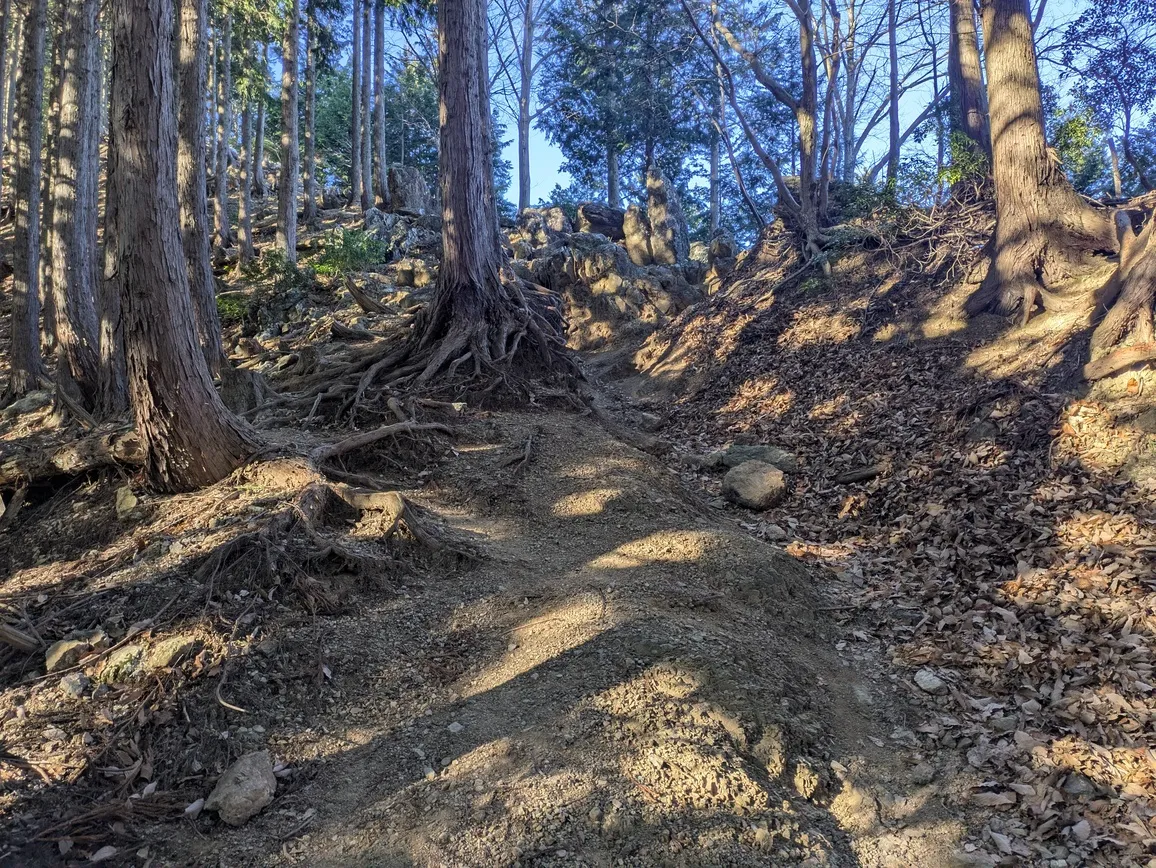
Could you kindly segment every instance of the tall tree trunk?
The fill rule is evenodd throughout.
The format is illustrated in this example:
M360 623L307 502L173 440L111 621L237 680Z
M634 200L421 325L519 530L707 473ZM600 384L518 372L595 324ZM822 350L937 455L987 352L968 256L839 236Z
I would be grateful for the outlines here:
M215 187L214 238L216 244L223 248L231 245L232 239L228 208L228 189L229 141L232 124L232 76L231 71L232 53L232 13L225 13L219 33L220 51L220 63L216 74L217 86L217 109Z
M1113 139L1110 135L1107 139L1107 145L1109 150L1113 180L1114 197L1117 199L1122 199L1122 180L1119 156Z
M268 101L268 80L269 76L268 59L268 44L261 47L262 85L259 90L259 97L256 120L252 188L253 194L260 198L264 198L268 192L264 167L264 159L266 128L266 112Z
M39 326L40 305L40 215L45 31L47 24L47 0L26 0L20 5L25 21L25 35L22 58L16 83L14 103L18 106L15 132L14 187L15 219L13 249L12 332L11 363L8 396L18 397L35 388L45 371L40 351Z
M897 4L900 0L888 0L887 8L888 22L889 70L889 148L886 172L886 180L889 187L893 189L898 180L898 173L900 154L899 81L898 41L897 32Z
M97 408L100 392L96 301L98 273L99 109L99 0L79 0L61 5L59 111L53 158L51 245L54 300L59 371L76 385L85 408Z
M983 78L973 0L950 0L950 29L948 62L950 97L950 128L952 133L966 136L990 162L992 151L992 143L988 120L988 110Z
M8 84L7 72L10 54L17 53L15 49L16 43L9 39L9 30L16 32L17 26L12 19L12 0L1 0L0 5L0 199L3 199L4 181L4 168L7 163L7 127L4 121L8 113L7 109L12 96Z
M533 66L534 18L534 0L524 0L524 11L522 39L520 58L520 87L518 108L519 211L530 207L530 171L529 138L530 133Z
M1149 175L1143 163L1138 159L1132 146L1130 131L1126 131L1121 138L1125 159L1136 173L1138 179L1144 191L1149 191L1154 189L1153 179Z
M352 18L353 31L352 38L352 90L350 136L351 148L350 190L346 206L352 206L353 202L359 198L361 183L361 148L360 144L362 68L361 45L361 0L354 0Z
M386 147L386 124L384 98L385 78L385 0L374 0L374 79L373 98L374 102L373 115L373 182L375 202L379 208L388 209L389 205L387 152Z
M252 209L251 198L253 163L253 113L251 101L246 100L242 108L241 118L238 191L239 256L238 265L242 268L250 263L254 256L252 225Z
M362 210L367 211L373 204L373 162L372 139L373 135L372 110L374 85L372 72L373 44L372 36L373 26L372 8L373 0L362 0L362 62L363 66L362 85L362 107L361 112L362 126L360 144L362 151L362 184L360 196Z
M278 186L278 215L276 237L276 245L284 254L288 262L297 263L297 223L296 192L299 167L298 118L298 53L300 9L298 0L290 0L282 51L283 61L281 96L281 167Z
M205 25L208 42L208 72L208 87L207 100L209 121L208 126L208 164L215 173L217 162L219 139L216 133L216 120L219 109L219 84L218 80L219 68L219 40L216 34L209 32L208 16ZM186 0L174 0L175 5L178 11ZM203 89L201 99L206 98Z
M316 149L315 142L317 43L317 26L314 0L306 0L306 74L303 187L304 196L303 219L307 225L317 221Z
M799 135L798 152L799 156L800 220L804 233L804 244L813 255L818 253L819 222L818 217L817 138L818 74L814 41L815 35L814 20L810 0L801 0L798 4L798 15L801 70L801 95L796 104L794 112Z
M608 204L614 208L622 208L620 185L618 151L615 145L607 145L606 153L607 161L607 186Z
M191 295L200 345L211 371L217 372L224 354L214 278L211 265L205 153L206 149L206 124L205 99L208 58L208 0L179 0L180 6L175 52L176 58L178 142L176 154L181 236L188 272L187 284Z
M15 16L12 25L12 48L5 73L8 97L3 120L3 140L6 144L11 141L15 115L15 107L17 102L16 87L19 71L24 52L25 39L27 31L24 20L19 16ZM20 0L11 0L15 5ZM14 146L8 150L16 150Z
M1117 244L1113 223L1082 202L1047 149L1037 63L1027 0L984 0L982 8L986 53L997 221L991 248L991 265L980 289L968 300L968 312L976 313L990 307L1006 313L1021 305L1025 321L1031 314L1038 296L1047 304L1052 299L1046 288L1085 265L1091 253L1115 251Z
M146 449L146 470L153 483L166 490L190 489L218 481L242 463L253 448L252 432L222 405L196 341L180 230L176 172L177 126L174 111L172 38L174 21L172 0L115 0L112 7L113 45L109 174L117 205L115 221L115 281L122 295L130 392L137 428Z
M117 199L107 171L105 177L105 206L103 218L103 270L100 281L99 314L100 397L99 406L100 414L107 417L119 414L129 408L126 359L120 290L116 277L116 243Z
M55 173L56 146L60 123L61 41L56 34L60 33L62 11L59 5L50 3L46 41L48 56L44 89L47 95L46 112L43 119L43 152L45 161L41 171L41 223L40 246L41 348L50 355L55 355L57 348L56 325L56 297L54 292L52 247L55 240L53 213L55 204L52 188ZM65 370L63 381L57 383L73 393L77 390L68 381L69 371Z

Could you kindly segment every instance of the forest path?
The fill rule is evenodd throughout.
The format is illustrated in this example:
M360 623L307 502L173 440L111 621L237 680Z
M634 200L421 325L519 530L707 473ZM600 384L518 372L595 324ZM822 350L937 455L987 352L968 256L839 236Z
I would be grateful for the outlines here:
M396 596L366 595L353 614L306 623L280 636L281 647L314 648L329 678L315 706L263 707L268 748L291 769L273 805L240 830L221 829L207 839L186 831L157 846L156 857L199 864L412 865L949 865L965 826L943 809L944 781L933 783L911 735L900 687L875 660L831 634L823 586L830 578L753 537L688 491L663 461L620 443L586 417L556 413L475 416L458 434L455 455L436 465L419 497L479 543L486 554L480 564L407 579ZM532 459L521 469L510 462L532 437ZM251 672L232 679L239 697Z

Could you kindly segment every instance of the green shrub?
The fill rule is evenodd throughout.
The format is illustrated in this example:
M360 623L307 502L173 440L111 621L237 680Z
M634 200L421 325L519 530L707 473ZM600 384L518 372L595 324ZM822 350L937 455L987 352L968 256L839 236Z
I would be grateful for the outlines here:
M344 229L330 234L323 247L323 251L314 265L314 270L318 275L329 276L338 276L351 272L366 270L390 259L387 245L365 231Z

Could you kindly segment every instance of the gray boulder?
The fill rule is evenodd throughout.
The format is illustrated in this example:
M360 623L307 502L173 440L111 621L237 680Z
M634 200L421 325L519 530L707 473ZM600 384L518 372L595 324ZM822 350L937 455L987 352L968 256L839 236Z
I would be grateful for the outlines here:
M549 207L545 208L526 208L519 213L516 224L516 229L526 241L535 247L543 247L556 242L561 234L573 232L573 228L568 217L560 207Z
M741 464L728 471L723 480L722 493L727 500L740 506L759 511L767 509L782 500L787 491L784 474L777 468L770 464L752 459Z
M632 204L625 210L623 227L625 248L631 262L636 265L643 266L649 265L654 261L651 253L649 224L646 216L638 205Z
M269 751L260 751L247 754L238 759L219 779L216 786L205 803L205 809L217 812L220 819L231 826L240 826L258 813L272 801L276 788L276 780Z
M710 455L705 463L711 466L720 466L732 468L748 461L760 461L771 465L785 472L794 473L798 471L799 467L797 456L792 453L771 445L734 445Z
M394 165L389 167L388 174L389 208L393 212L418 216L425 214L431 210L430 192L422 173L415 167Z
M676 188L665 177L659 167L652 165L647 174L648 217L650 228L650 246L652 259L656 264L674 265L687 260L689 256L689 236L687 222Z
M364 230L377 239L383 241L389 241L392 233L400 219L399 215L392 213L387 213L375 207L371 207L364 213Z
M623 225L625 213L622 209L599 203L591 202L585 202L578 205L576 228L577 232L600 234L614 241L620 241L625 239Z

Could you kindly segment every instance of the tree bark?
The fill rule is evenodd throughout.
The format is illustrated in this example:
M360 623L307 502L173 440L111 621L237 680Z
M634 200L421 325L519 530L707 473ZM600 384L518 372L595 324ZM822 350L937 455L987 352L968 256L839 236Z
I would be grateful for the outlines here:
M217 482L241 464L254 447L251 431L226 410L212 384L204 358L196 345L186 266L181 242L176 172L178 138L174 107L172 38L174 23L172 0L118 0L112 5L113 43L109 163L110 184L116 200L114 278L122 296L130 392L138 432L145 447L147 476L164 490L185 490Z
M47 0L26 0L20 5L25 19L23 53L15 88L16 119L14 149L14 190L15 218L13 248L13 263L11 367L8 388L8 397L19 397L36 388L45 371L40 351L39 326L40 305L40 204L41 190L45 29L47 25Z
M84 408L92 411L99 403L98 327L95 304L98 275L99 114L99 0L79 0L61 6L59 111L53 158L51 245L56 338L60 372L75 385Z
M208 61L208 0L179 0L180 6L176 46L177 112L178 134L177 151L177 176L182 244L187 264L189 291L192 299L199 341L211 371L218 372L224 354L214 278L211 265L205 154L206 142L205 96Z
M220 50L219 66L216 73L217 89L216 97L217 105L215 188L214 234L216 244L223 248L231 246L232 238L228 208L228 188L229 140L232 127L232 76L231 71L232 53L232 13L225 13L219 34Z
M111 178L107 170L105 176L105 205L103 219L103 270L99 285L100 294L99 301L100 415L107 418L127 410L129 406L126 359L124 341L121 298L116 276L116 222L118 209L116 191L111 184Z
M0 199L3 199L4 181L4 168L7 163L7 126L4 120L8 115L8 107L12 97L8 84L7 70L11 53L15 54L15 43L9 39L9 31L15 32L18 26L12 20L12 0L1 0L0 5Z
M350 188L347 205L352 206L353 202L358 199L361 185L361 148L360 144L362 68L361 47L361 0L353 0L352 24L353 28L352 39L352 90L350 131L351 153Z
M276 245L284 254L287 261L295 264L297 260L297 223L296 190L299 171L298 117L298 53L300 9L299 0L290 0L282 50L283 62L281 96L281 167L278 186L278 215L276 237Z
M1107 145L1109 152L1112 172L1114 197L1121 200L1123 194L1122 189L1122 179L1119 156L1112 136L1107 136Z
M306 0L306 75L303 185L304 198L303 219L307 225L316 221L318 213L317 202L315 130L316 106L317 26L314 0Z
M519 211L530 207L530 188L531 176L530 171L529 138L530 133L533 67L534 19L534 0L524 0L522 38L520 57L520 87L518 103L518 125Z
M240 136L240 162L238 183L239 267L243 268L251 262L254 256L252 225L252 209L251 196L253 165L253 113L251 101L246 100L242 108Z
M980 289L968 300L967 311L973 314L989 308L1005 313L1021 306L1025 322L1040 297L1047 305L1053 299L1047 288L1085 266L1093 253L1114 252L1117 244L1112 223L1081 200L1049 153L1046 143L1037 63L1027 0L984 0L982 11L986 50L997 221L991 248L993 259Z
M375 204L380 208L389 209L387 152L386 147L386 123L384 97L385 77L385 0L374 0L374 44L373 133L374 155L372 172Z
M898 41L897 30L897 4L900 0L887 0L889 65L889 112L889 148L886 172L886 181L889 187L893 189L898 180L900 152L899 85Z
M989 126L987 101L984 91L983 73L980 58L978 30L976 24L973 0L950 0L950 25L948 66L950 95L950 115L949 120L951 132L966 136L990 162L992 151L992 144Z
M1153 179L1148 174L1144 166L1137 157L1131 143L1131 135L1127 130L1121 138L1124 155L1126 160L1136 173L1139 181L1144 191L1149 191L1154 189Z
M362 108L361 112L362 126L360 144L362 151L362 185L360 193L362 211L367 211L373 204L373 155L372 146L373 130L372 115L374 79L372 74L373 41L372 37L373 25L372 6L373 0L362 0L362 62L363 66L362 85Z
M268 44L261 47L262 79L262 85L259 91L259 98L256 121L252 188L253 194L260 198L264 198L268 192L264 167L265 138L266 132L266 111L268 100Z
M607 183L608 205L615 208L622 208L622 202L620 188L618 151L615 145L611 144L606 148L607 160Z

